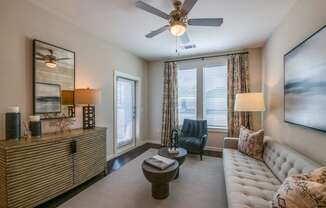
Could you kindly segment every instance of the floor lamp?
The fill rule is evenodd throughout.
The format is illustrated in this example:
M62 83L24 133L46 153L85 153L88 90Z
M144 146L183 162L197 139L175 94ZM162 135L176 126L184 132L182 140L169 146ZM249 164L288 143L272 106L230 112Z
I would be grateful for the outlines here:
M234 111L241 112L264 112L265 110L264 96L263 93L238 93L240 94L236 94L235 104L234 109ZM249 120L248 120L246 125L249 126Z

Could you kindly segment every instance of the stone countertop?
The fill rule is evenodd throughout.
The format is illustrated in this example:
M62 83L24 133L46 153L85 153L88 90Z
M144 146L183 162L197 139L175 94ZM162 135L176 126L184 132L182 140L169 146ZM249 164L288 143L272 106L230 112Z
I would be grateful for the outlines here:
M0 149L8 149L16 147L34 145L58 141L66 139L71 139L78 136L85 135L101 131L106 131L106 128L102 127L97 127L93 129L72 129L72 130L61 133L62 132L54 133L46 133L44 134L40 137L33 137L29 139L22 138L20 139L16 139L0 140Z

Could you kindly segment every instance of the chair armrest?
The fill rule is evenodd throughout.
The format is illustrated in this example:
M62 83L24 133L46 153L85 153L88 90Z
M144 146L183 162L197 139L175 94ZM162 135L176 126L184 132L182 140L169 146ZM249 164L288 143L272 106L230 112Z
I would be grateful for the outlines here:
M224 148L237 149L238 149L238 142L239 138L227 137L225 137L224 140Z
M203 135L201 138L201 143L203 149L206 144L207 140L207 135Z

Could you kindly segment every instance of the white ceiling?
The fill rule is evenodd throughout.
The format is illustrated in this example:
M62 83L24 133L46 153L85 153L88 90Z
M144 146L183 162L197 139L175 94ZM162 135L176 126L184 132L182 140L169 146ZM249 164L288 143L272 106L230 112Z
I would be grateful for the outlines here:
M163 33L151 39L145 38L145 34L166 24L166 20L140 10L135 7L136 0L29 0L34 4L45 9L54 14L63 17L68 21L93 34L100 38L118 45L147 60L154 60L171 58L177 56L175 51L176 47L176 39L168 32ZM187 17L194 18L224 17L224 23L221 28L207 27L189 27L188 32L191 42L197 45L197 49L192 49L180 52L180 56L185 56L206 53L210 53L236 49L258 47L262 45L282 19L292 7L296 0L199 0ZM143 0L147 3L168 13L172 10L171 0Z

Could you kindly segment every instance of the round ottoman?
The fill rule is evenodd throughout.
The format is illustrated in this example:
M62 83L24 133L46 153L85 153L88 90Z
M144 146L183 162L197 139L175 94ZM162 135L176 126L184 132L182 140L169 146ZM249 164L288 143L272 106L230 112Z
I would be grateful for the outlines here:
M178 169L179 165L177 161L175 163L166 169L162 170L161 170L150 165L144 162L142 164L142 168L144 175L148 181L152 184L152 196L156 199L164 199L168 197L169 195L169 182L173 180L176 176Z

